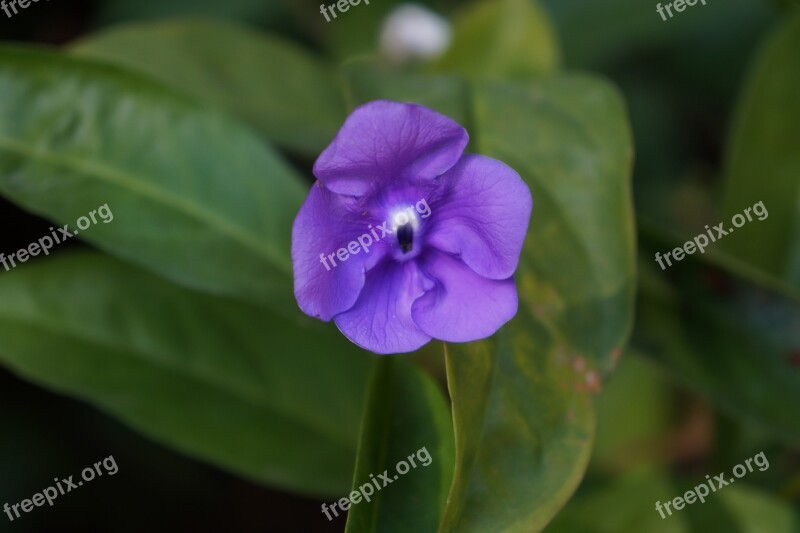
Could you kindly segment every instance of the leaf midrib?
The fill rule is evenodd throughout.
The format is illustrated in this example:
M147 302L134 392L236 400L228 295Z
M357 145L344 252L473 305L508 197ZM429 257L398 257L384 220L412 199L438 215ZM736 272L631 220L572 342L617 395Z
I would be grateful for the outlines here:
M6 137L0 137L0 149L31 159L43 161L55 167L63 167L89 177L127 189L134 195L147 198L154 202L171 208L215 230L220 234L229 237L265 260L282 273L291 276L291 268L281 259L285 256L262 246L263 242L256 236L241 230L238 226L231 224L225 219L195 203L187 202L175 195L165 193L164 190L147 185L145 181L137 180L135 175L118 170L103 164L98 164L81 160L68 156L30 147Z

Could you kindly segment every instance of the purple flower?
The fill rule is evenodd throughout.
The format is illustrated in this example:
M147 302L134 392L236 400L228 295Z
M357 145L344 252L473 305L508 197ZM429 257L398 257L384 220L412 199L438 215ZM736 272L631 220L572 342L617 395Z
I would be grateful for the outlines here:
M469 135L459 124L421 105L375 100L356 109L348 118L330 146L320 156L313 169L317 180L293 224L292 241L295 296L302 311L325 322L333 319L341 332L356 344L377 354L411 352L433 339L465 343L490 336L516 314L518 302L514 277L533 206L529 189L516 172L502 162L479 155L464 155Z

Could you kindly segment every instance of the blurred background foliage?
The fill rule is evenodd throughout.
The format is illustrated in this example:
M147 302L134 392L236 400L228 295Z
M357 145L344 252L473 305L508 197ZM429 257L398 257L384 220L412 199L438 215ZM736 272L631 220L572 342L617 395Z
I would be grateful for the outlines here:
M586 473L575 495L547 528L551 531L800 531L800 199L800 54L800 18L796 1L736 0L699 5L664 23L655 11L655 3L630 0L509 0L468 2L435 0L423 3L456 23L455 46L439 60L413 69L428 75L458 73L471 80L538 80L560 69L601 73L619 88L627 105L636 153L633 176L639 262L635 321L630 349L597 362L605 375L619 361L616 370L593 397L597 420L579 409L580 425L596 435ZM100 0L36 5L0 23L2 39L56 45L73 56L100 58L144 73L189 96L226 110L281 149L292 165L278 171L310 177L310 167L353 103L386 93L413 94L424 83L427 102L457 118L465 114L464 92L445 76L432 86L401 69L387 73L356 61L375 53L381 24L397 1L375 0L327 24L312 1L216 0ZM59 351L33 365L12 356L37 342L36 331L21 335L11 319L0 322L0 351L15 372L1 370L0 501L16 502L42 489L53 475L65 476L112 453L121 467L117 476L86 485L81 491L6 526L19 531L48 531L61 524L79 524L86 530L136 531L154 526L196 531L343 531L344 521L328 523L318 509L325 497L287 495L179 455L127 429L129 425L196 458L208 456L190 441L191 420L181 424L180 393L134 406L104 389L104 410L128 422L126 426L82 403L56 396L15 377L58 367ZM13 273L40 291L34 303L0 278L0 301L8 310L14 300L33 317L81 330L80 317L103 312L127 296L115 293L117 285L70 286L69 270L99 268L131 283L127 291L159 294L157 301L127 311L179 329L190 327L169 319L217 307L200 297L184 310L170 314L158 309L167 302L186 306L177 288L123 265L98 263L86 252L60 264L65 282L53 276L50 284L96 297L98 304L64 308L47 301L48 289L36 282L37 265ZM327 494L349 476L361 396L366 390L367 363L341 345L331 357L353 357L346 367L319 360L296 365L297 387L311 367L321 376L349 373L351 395L336 407L340 420L309 417L309 427L342 446L337 457L317 457L300 479L288 481L273 472L250 476L249 457L274 457L309 437L214 461L256 482L279 483L295 492ZM662 272L652 258L763 199L771 216ZM763 450L771 467L662 521L653 504L683 494L710 474L726 471ZM210 357L199 371L222 387L253 392L219 401L242 402L255 422L277 405L282 414L293 410L282 401L277 385L225 374L226 359ZM3 233L1 251L17 250L45 234L50 223L0 199ZM223 323L199 343L235 347L224 355L245 369L270 338L267 330L241 340L246 327ZM181 269L165 260L157 272L192 287L208 288L208 273L200 268ZM372 377L400 390L419 378L405 370ZM348 62L352 93L340 94L336 62ZM58 348L95 365L87 345L66 343ZM442 380L444 371L437 355L422 355L420 363ZM19 93L4 92L6 121L24 101ZM229 281L212 289L233 296L250 292L250 287ZM78 374L53 376L54 389L71 392L68 379L86 385ZM164 431L138 420L162 408ZM296 412L309 413L328 398L322 390ZM246 304L230 301L224 315L248 317ZM441 416L427 415L425 430L441 436ZM515 387L520 402L548 404L551 396L527 396ZM106 251L122 244L99 234L93 245ZM310 338L303 347L282 346L287 358L296 348L321 355ZM317 461L331 463L331 480L315 475ZM250 31L207 22L208 18L247 25ZM425 407L410 404L408 417L424 418ZM246 248L240 261L262 268ZM272 159L253 149L253 165ZM481 346L462 356L481 359ZM147 367L135 374L151 384ZM332 347L341 339L317 339ZM236 129L246 145L252 137ZM175 169L154 169L156 177ZM6 186L6 197L21 194ZM191 19L176 26L172 17Z

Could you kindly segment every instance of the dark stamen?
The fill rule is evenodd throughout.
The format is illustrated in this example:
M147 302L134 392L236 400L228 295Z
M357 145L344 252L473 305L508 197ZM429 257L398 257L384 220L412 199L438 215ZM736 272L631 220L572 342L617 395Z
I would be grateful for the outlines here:
M411 251L413 247L413 238L414 232L411 224L406 224L399 227L397 231L397 236L398 242L403 253L407 253Z

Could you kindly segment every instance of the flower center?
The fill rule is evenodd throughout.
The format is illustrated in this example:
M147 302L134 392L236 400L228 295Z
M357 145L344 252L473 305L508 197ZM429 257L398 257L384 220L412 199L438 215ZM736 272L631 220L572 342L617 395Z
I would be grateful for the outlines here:
M403 254L410 253L413 249L414 233L414 229L411 223L407 223L397 228L397 240Z
M430 209L425 201L425 208L423 209L422 201L415 204L402 202L397 204L387 212L387 218L391 229L390 233L395 240L392 244L392 254L395 260L403 262L414 259L423 249L424 233L423 220L430 215Z

